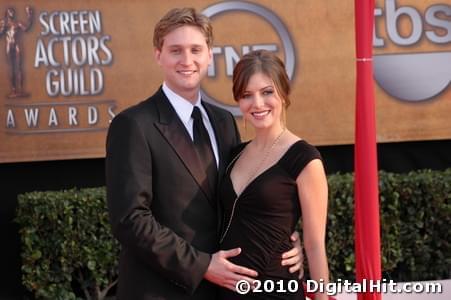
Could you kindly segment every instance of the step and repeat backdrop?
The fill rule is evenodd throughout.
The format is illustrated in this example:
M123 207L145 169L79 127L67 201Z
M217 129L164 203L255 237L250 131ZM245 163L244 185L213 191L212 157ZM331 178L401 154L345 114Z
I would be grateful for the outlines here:
M203 99L233 112L236 117L244 139L251 138L252 132L245 130L231 91L231 71L242 54L255 49L267 49L276 53L284 60L293 88L287 119L288 125L295 133L316 145L353 144L354 134L355 70L354 21L353 1L332 0L246 1L150 1L144 0L122 1L44 1L1 0L0 8L0 162L12 162L104 157L105 139L110 120L122 110L147 98L161 85L162 77L159 67L155 62L152 38L154 25L170 8L190 5L211 18L215 36L212 62L202 86ZM448 0L377 0L374 14L375 26L373 43L378 142L447 139L451 138L451 7Z

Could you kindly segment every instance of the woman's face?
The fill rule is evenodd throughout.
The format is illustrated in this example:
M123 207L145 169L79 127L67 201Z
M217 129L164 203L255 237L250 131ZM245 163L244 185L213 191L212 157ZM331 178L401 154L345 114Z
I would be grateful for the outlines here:
M281 126L282 101L271 78L262 73L256 73L250 77L248 84L239 101L239 106L244 118L249 122L257 129L269 128L276 125Z

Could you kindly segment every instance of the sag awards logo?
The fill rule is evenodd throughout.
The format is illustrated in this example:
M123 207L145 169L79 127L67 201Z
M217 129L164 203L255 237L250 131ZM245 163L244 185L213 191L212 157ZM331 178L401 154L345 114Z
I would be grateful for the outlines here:
M225 34L222 36L215 35L215 39L223 39L225 45L218 45L218 41L212 48L213 56L213 61L208 70L206 82L213 86L215 80L219 80L218 78L225 75L224 81L230 84L234 66L239 60L241 56L253 50L264 49L275 52L281 57L284 56L287 74L291 80L294 76L296 65L296 59L294 45L290 35L286 27L280 18L272 11L260 5L253 3L237 1L225 1L210 6L204 9L202 13L209 17L213 23L219 18L225 16L233 19L236 24L242 21L253 24L253 22L263 22L270 27L274 33L276 38L271 39L271 34L254 37L251 42L247 31L243 33L245 41L239 37L235 37ZM230 111L233 115L238 116L241 114L239 108L232 103L228 103L222 99L231 93L222 92L223 96L219 97L210 92L203 85L202 96L206 101ZM227 26L227 20L220 25L214 23L215 32L225 30ZM249 20L249 15L256 17L258 20ZM239 45L238 48L232 47L231 42ZM250 27L256 28L256 25Z
M393 97L406 101L422 101L432 99L447 89L451 82L451 4L434 4L423 10L412 6L398 6L396 0L385 0L385 9L376 7L375 12L376 24L382 25L374 30L373 45L376 52L380 49L384 50L382 54L374 55L374 77L380 87ZM414 53L408 50L420 47L427 48ZM387 47L394 48L395 53L390 53Z
M16 20L14 8L8 8L4 18L0 24L0 33L6 33L6 52L10 68L9 75L11 92L7 95L6 112L6 127L9 133L26 134L58 132L73 132L106 130L109 122L114 116L114 111L116 104L114 100L93 98L91 97L102 95L105 85L104 68L112 65L113 54L108 44L111 40L111 36L103 33L101 12L99 10L41 11L35 21L33 9L27 6L25 9L27 18L25 22ZM35 42L33 66L36 70L45 70L45 75L41 87L45 89L46 96L43 100L34 98L32 102L18 101L13 99L31 96L24 89L24 75L22 62L25 50L30 52L30 48L24 49L23 32L29 31L34 21L38 24L39 35ZM34 86L39 86L39 83L33 82ZM31 56L28 52L27 58Z

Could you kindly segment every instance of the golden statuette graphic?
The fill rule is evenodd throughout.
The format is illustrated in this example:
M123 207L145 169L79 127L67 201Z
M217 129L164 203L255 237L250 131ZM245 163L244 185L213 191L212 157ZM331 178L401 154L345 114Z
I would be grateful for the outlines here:
M27 31L31 28L33 16L32 7L26 6L25 10L27 15L26 23L16 20L16 14L15 9L11 7L7 8L4 18L0 22L0 37L4 35L6 36L6 55L9 66L9 73L11 93L7 96L10 98L25 97L30 95L23 90L23 81L24 81L22 68L23 54L23 47L21 41L22 33Z

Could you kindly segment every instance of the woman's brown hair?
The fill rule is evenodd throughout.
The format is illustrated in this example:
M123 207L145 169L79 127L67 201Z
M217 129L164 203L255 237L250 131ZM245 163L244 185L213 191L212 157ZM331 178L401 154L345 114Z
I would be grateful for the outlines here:
M270 78L274 83L276 89L282 100L284 107L287 108L290 104L289 96L291 89L289 79L285 69L285 66L281 59L271 52L266 50L256 50L244 55L234 68L233 75L233 96L236 102L241 98L244 92L252 75L258 73L262 73Z

